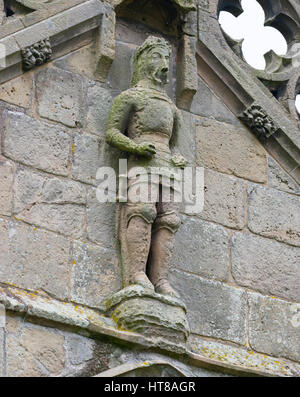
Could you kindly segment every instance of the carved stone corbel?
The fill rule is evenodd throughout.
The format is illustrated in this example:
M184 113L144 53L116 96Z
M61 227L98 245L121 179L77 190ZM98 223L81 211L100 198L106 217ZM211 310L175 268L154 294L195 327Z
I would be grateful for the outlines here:
M249 108L246 109L240 117L240 119L246 123L256 134L263 137L268 138L276 132L279 128L269 116L265 112L262 107L256 104L252 104Z
M51 59L52 51L50 41L49 39L43 39L45 40L41 40L34 44L22 50L22 61L23 69L25 70L29 70L36 66L39 66L47 62Z

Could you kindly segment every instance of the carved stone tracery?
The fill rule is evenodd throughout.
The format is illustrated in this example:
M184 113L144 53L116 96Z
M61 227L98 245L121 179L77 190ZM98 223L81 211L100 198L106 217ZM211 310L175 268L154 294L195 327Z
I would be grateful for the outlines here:
M273 1L269 0L257 0L264 10L265 14L265 25L273 27L282 33L287 42L288 46L287 54L283 56L279 56L272 50L265 54L266 66L265 70L259 70L252 68L253 72L270 90L273 94L290 113L294 119L299 120L295 105L295 98L299 91L299 85L298 80L300 77L300 7L298 2L294 0L289 0L285 1L277 0ZM223 11L227 11L238 17L243 11L241 4L241 0L220 0L218 6L217 14ZM234 52L243 59L242 48L243 40L239 41L235 41L223 31L225 39Z

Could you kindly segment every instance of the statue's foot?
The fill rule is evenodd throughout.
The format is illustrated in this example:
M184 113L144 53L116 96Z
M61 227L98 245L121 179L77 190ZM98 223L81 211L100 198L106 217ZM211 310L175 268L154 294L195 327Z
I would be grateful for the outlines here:
M153 291L154 291L154 287L152 283L150 281L145 273L140 272L140 273L135 274L132 279L132 283L135 284L137 284L145 288L145 289L149 289Z
M164 281L158 285L155 286L155 291L160 294L165 295L171 296L175 298L180 299L180 295L171 287L168 281Z

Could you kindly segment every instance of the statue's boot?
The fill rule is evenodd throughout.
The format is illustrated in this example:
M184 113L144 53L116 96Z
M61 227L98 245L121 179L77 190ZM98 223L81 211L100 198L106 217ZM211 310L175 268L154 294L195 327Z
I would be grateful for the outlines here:
M166 228L161 228L156 231L152 234L152 238L150 255L149 260L149 277L155 288L155 292L165 295L174 296L172 297L180 298L179 294L172 288L169 282L168 278L174 247L174 233Z
M126 234L127 246L129 258L129 262L130 270L129 268L130 275L129 280L130 284L136 284L140 285L145 288L153 290L154 288L153 284L151 283L146 274L146 268L149 252L151 240L151 230L152 224L148 222L143 218L139 216L135 216L130 219Z

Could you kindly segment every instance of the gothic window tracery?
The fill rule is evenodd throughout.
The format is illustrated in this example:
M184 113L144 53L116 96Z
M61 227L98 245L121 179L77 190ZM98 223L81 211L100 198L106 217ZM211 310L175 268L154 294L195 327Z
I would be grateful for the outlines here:
M220 0L218 4L218 17L225 39L234 52L251 66L255 74L290 113L295 120L299 121L299 117L300 71L300 9L298 0ZM256 12L256 16L247 28L247 19L251 14L251 6ZM255 64L250 61L252 52L258 56ZM268 39L272 34L277 46L272 45ZM231 24L231 31L227 29ZM232 34L232 29L236 30ZM252 33L254 28L256 33Z

